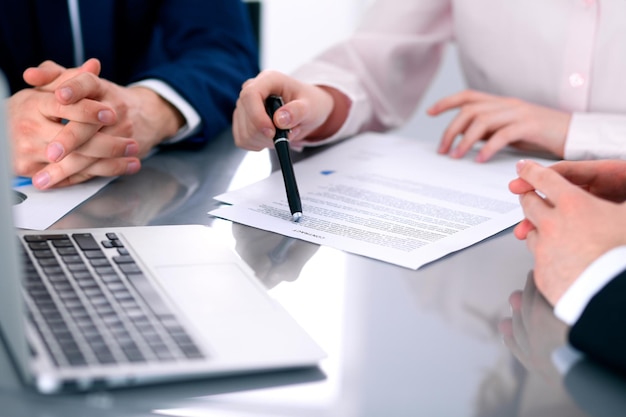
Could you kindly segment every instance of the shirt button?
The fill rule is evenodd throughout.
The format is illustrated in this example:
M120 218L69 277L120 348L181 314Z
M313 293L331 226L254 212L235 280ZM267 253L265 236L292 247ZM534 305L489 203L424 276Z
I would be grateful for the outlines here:
M569 82L571 86L575 88L580 87L585 83L585 79L582 74L578 73L572 73L569 77Z

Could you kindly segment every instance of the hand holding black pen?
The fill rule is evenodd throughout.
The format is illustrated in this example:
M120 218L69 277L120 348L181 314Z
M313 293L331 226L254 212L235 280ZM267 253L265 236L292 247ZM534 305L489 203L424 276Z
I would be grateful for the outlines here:
M276 152L279 160L287 195L288 202L292 216L293 222L299 222L302 217L302 209L301 202L289 150L288 131L276 127L276 132L273 139ZM265 101L265 108L272 122L275 111L283 105L282 97L271 95Z

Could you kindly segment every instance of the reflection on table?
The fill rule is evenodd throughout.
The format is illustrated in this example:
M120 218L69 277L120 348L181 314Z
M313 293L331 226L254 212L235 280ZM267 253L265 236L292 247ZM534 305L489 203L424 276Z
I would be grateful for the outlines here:
M390 416L490 417L495 416L604 416L624 410L625 379L589 362L580 362L565 375L557 373L548 354L565 341L565 327L559 323L527 284L533 261L523 242L517 241L509 230L414 271L299 240L213 218L206 214L218 204L212 197L237 185L244 171L250 181L262 177L277 168L272 152L249 154L235 147L228 132L202 149L182 149L163 151L146 160L141 174L119 178L55 224L55 228L195 223L209 225L224 237L255 272L273 297L299 322L328 354L318 369L203 380L107 392L44 397L22 388L6 355L0 355L0 402L3 416L144 416L148 415L209 416L369 417ZM503 341L500 331L501 321L513 317L508 298L517 290L528 295L525 315L516 317L517 347L511 350ZM329 147L293 155L295 160L333 149Z

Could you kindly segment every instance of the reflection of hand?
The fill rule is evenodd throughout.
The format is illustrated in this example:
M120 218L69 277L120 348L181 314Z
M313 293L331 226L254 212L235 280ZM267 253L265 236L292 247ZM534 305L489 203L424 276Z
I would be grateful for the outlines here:
M53 225L53 229L83 228L88 227L131 226L144 226L148 224L174 204L183 204L187 189L187 184L183 184L170 174L153 168L148 165L133 177L124 177L115 180L94 196L83 203L69 214L61 219Z
M509 187L512 192L520 194L520 201L526 218L513 230L518 239L525 239L528 247L535 257L535 284L553 306L568 288L593 261L612 248L626 244L626 203L617 204L598 198L569 182L555 171L530 161L519 161L518 166L519 179L512 182ZM530 192L524 183L533 188Z
M54 91L64 83L87 74L96 78L101 66L97 60L90 60L78 68L66 69L51 61L44 62L39 67L27 69L24 74L24 80L36 88L25 89L15 94L9 101L10 132L14 142L14 166L17 175L33 176L33 184L40 189L67 185L83 181L97 175L117 175L136 172L139 167L138 159L125 157L136 154L138 145L132 139L102 133L101 128L108 125L112 125L118 121L117 115L110 106L100 100L85 97L71 102L60 102ZM89 173L85 170L89 166Z
M232 230L236 243L235 249L250 267L254 269L256 275L268 289L272 288L283 281L293 281L297 279L303 267L319 248L319 245L242 225L233 222Z
M488 161L496 152L508 145L512 145L520 148L546 151L563 158L565 141L571 117L571 114L532 104L513 98L496 96L472 90L467 90L442 99L435 104L427 111L431 115L436 116L448 110L456 109L460 110L444 133L439 149L439 153L446 154L451 151L453 142L458 135L464 136L452 151L451 156L459 158L464 156L476 142L483 140L487 141L475 159L480 162Z
M520 397L519 416L529 416L548 415L552 417L564 416L562 417L588 416L573 403L563 387L563 377L551 361L552 352L566 343L567 326L555 317L550 306L538 291L534 284L532 270L528 275L523 291L516 291L509 297L512 313L511 318L501 321L499 328L505 344L528 371Z
M265 98L273 94L281 96L285 104L274 114L274 124L281 129L290 130L289 139L295 146L299 146L297 142L306 138L310 140L327 137L336 132L346 118L349 105L348 99L336 90L307 84L275 71L264 71L255 78L249 80L244 83L233 116L233 135L237 146L249 150L260 150L274 146L272 140L275 130L274 125L267 114L264 105Z
M546 381L558 384L562 377L558 373L551 360L551 355L554 350L566 343L567 327L555 317L551 307L537 290L534 284L532 270L528 275L527 281L523 291L517 291L511 294L509 300L512 312L511 318L503 320L499 326L504 342L520 362L529 370L543 375Z

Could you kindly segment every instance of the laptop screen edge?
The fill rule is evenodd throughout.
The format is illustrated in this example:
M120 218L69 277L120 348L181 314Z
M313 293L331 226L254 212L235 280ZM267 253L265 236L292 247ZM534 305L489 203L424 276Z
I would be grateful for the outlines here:
M28 345L26 339L24 325L25 319L23 301L21 290L21 278L22 270L19 262L13 218L13 193L11 180L13 176L11 156L11 143L9 139L6 115L7 99L10 95L4 74L0 72L0 202L0 234L3 240L0 256L0 263L2 267L2 277L0 281L0 323L6 343L21 375L23 380L27 381L32 378L29 363Z

